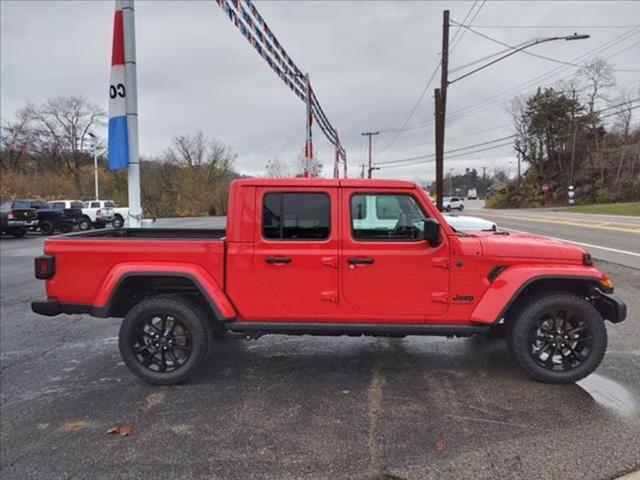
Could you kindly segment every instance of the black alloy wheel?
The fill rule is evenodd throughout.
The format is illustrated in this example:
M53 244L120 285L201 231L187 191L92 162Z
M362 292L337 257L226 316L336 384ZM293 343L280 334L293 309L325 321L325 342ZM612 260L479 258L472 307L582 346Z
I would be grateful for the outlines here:
M148 383L166 385L180 383L193 374L207 356L211 336L212 320L207 317L198 305L186 298L176 295L161 295L143 300L137 304L128 312L121 325L119 336L119 348L124 362L133 373Z
M507 319L507 326L506 338L510 351L521 368L534 379L549 383L573 383L585 377L594 371L601 362L606 351L607 341L607 333L603 318L591 303L583 297L569 292L545 292L529 296Z
M586 361L592 351L594 334L589 324L577 316L577 312L567 309L561 309L544 313L532 327L529 334L530 354L539 365L546 369L553 371L569 371L575 369Z
M90 217L83 216L78 223L79 230L84 231L88 230L90 229L92 224L90 219L88 218Z
M193 346L192 334L184 322L172 315L171 314L150 315L141 318L134 334L131 338L132 348L137 360L148 370L162 373L174 371L185 365L191 354Z

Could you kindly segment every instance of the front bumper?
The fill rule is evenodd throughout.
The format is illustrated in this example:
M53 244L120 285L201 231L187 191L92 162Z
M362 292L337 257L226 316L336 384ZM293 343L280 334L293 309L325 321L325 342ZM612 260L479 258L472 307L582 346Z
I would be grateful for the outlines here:
M7 222L7 226L11 228L20 227L25 228L29 228L34 226L37 225L38 221L36 220L8 220Z
M596 289L596 293L594 305L604 319L611 321L613 323L619 323L626 319L627 313L627 306L620 298L610 293L606 293L599 289Z

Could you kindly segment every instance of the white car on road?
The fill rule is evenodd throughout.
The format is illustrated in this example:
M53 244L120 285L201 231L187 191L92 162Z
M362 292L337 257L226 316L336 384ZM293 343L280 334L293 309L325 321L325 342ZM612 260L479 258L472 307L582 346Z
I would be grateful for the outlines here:
M460 197L453 196L451 197L443 197L443 208L446 212L456 209L462 212L464 208L463 199Z

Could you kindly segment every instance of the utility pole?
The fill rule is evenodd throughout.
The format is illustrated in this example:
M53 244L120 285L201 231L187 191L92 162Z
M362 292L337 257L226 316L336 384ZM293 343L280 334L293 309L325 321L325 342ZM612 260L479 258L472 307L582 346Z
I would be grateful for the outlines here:
M486 200L486 168L487 168L486 166L482 166L483 174L483 189L482 187L483 192L483 196Z
M312 128L312 117L311 94L311 89L309 75L307 72L304 77L306 88L306 111L307 115L306 124L305 158L304 175L305 178L310 176L312 172L313 160Z
M441 211L443 207L443 150L442 145L443 137L441 133L442 127L442 122L443 118L441 114L442 106L442 98L440 89L436 88L434 92L435 108L434 107L435 123L435 155L436 195L436 202L437 208Z
M361 169L360 176L361 179L365 178L365 164L363 163L361 164L360 165Z
M368 136L368 173L367 178L371 179L372 177L372 172L374 169L372 165L372 136L380 134L378 133L380 132L377 131L373 132L364 132L360 135L364 136Z
M438 209L442 210L443 169L444 153L445 128L446 120L446 108L448 80L448 67L449 33L450 23L449 14L449 10L443 10L443 17L442 43L441 62L441 85L439 91L439 96L436 92L436 104L441 104L436 109L436 179L437 205Z

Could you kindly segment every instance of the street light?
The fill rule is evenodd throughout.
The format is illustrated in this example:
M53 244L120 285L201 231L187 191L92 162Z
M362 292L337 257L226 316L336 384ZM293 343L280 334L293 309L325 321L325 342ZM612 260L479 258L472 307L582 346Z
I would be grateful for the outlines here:
M542 43L560 40L570 41L586 39L590 38L590 35L573 33L574 35L554 37L549 37L534 39L522 46L517 48L506 54L490 62L467 73L453 80L447 82L447 86L469 76L502 60L528 48Z
M92 138L93 142L94 165L94 175L95 195L95 199L99 201L99 193L98 176L98 172L97 149L97 136L90 132L87 134Z

